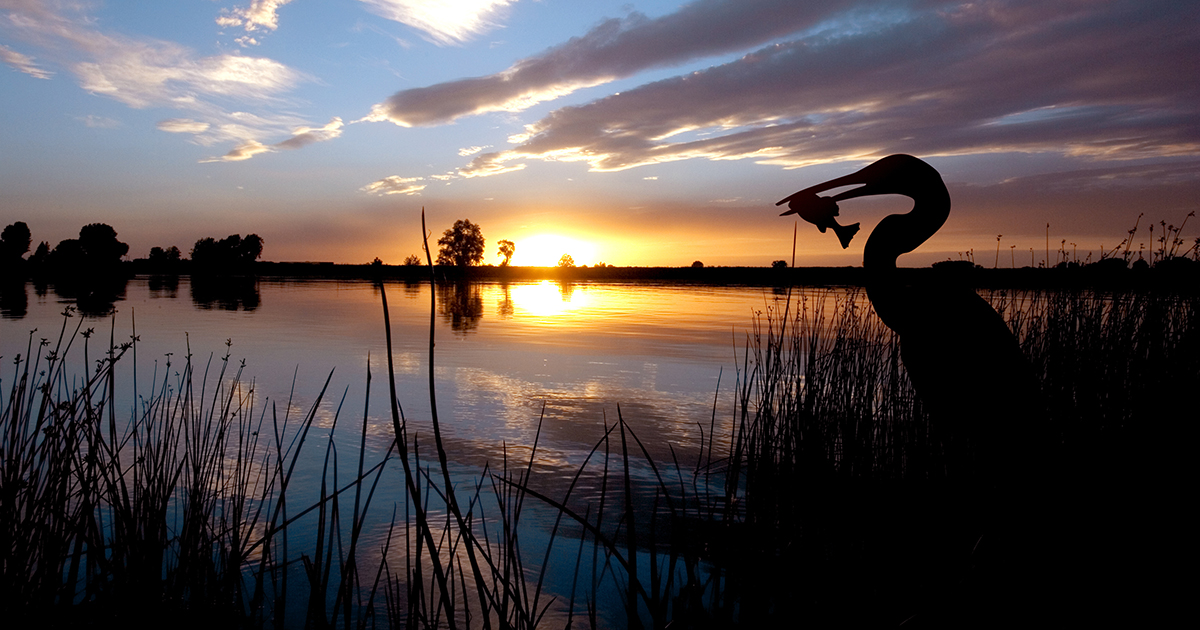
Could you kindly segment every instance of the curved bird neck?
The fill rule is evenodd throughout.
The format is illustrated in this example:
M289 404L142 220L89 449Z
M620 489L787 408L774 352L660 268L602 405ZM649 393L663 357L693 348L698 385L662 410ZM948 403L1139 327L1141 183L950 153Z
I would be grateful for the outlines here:
M913 251L940 229L947 219L950 208L949 194L939 176L933 172L934 181L901 193L914 199L914 206L908 213L889 215L882 220L871 233L864 248L863 267L870 273L895 269L897 259L900 255Z
M908 213L890 215L881 220L869 237L864 249L863 267L866 272L866 289L878 316L892 329L902 334L920 321L920 314L912 308L914 302L928 308L930 296L920 287L903 286L895 276L897 257L917 248L940 229L948 217L950 206L949 194L937 172L923 164L930 170L921 177L907 180L905 189L897 192L914 199L914 206Z

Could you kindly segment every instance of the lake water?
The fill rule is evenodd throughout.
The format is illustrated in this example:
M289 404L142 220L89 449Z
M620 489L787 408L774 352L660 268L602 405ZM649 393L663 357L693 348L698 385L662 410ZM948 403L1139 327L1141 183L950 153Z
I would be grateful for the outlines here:
M488 463L494 468L525 458L539 431L535 486L557 496L620 412L657 462L694 462L703 437L715 427L717 452L725 451L734 413L736 370L756 313L781 308L787 294L767 288L628 284L566 284L545 281L438 286L434 316L436 396L446 449L458 483L468 484ZM198 375L209 366L208 390L226 352L233 368L244 360L243 381L254 381L256 412L292 402L294 419L309 408L332 370L329 390L318 408L314 432L294 482L295 506L316 495L325 443L337 415L337 444L344 466L356 460L368 365L373 378L367 414L367 462L379 461L394 438L388 404L386 348L380 289L371 282L336 280L258 280L213 287L189 280L139 277L98 300L27 284L22 295L7 287L0 327L0 371L0 385L11 386L13 360L45 338L53 349L63 331L94 329L88 347L91 360L101 356L111 337L118 345L136 335L136 347L118 363L118 407L132 411L134 380L142 396L177 372L190 351ZM429 388L430 284L387 283L396 385L403 412L427 462L433 459ZM378 520L366 540L377 549L393 504L405 500L398 466L391 467L372 510ZM65 357L77 376L86 371L80 338ZM524 521L545 533L553 511L531 509ZM63 320L64 309L77 304L86 310ZM580 500L597 484L584 480ZM545 537L535 533L525 536L531 543Z
M707 430L716 403L717 417L727 423L732 412L734 372L756 313L782 306L785 296L769 288L625 284L564 284L545 282L438 286L435 369L438 406L451 458L463 463L498 462L502 446L531 444L542 417L542 454L546 462L574 460L573 454L586 453L600 434L605 418L615 422L618 408L645 443L691 451L700 441L698 422ZM147 387L157 366L160 376L169 352L176 369L189 348L196 362L218 361L227 351L233 361L245 360L244 374L254 379L259 400L287 401L295 377L296 406L307 408L332 369L334 373L323 414L332 414L346 389L344 408L360 419L368 364L376 383L370 398L370 434L377 448L386 448L392 434L387 402L384 322L379 289L369 282L324 280L264 280L214 297L185 278L169 285L141 276L129 282L112 316L83 316L83 329L94 328L90 351L95 357L106 347L110 332L119 344L135 333L139 387ZM391 313L397 388L405 416L419 427L429 419L428 364L430 285L386 284ZM30 334L55 342L63 326L63 310L75 300L28 285L24 313L7 310L0 322L0 359L8 367L16 354L26 354ZM77 313L68 322L70 332L82 317Z
M494 468L526 457L540 429L534 485L554 496L563 488L619 412L657 461L669 462L674 454L685 467L696 461L702 440L716 426L716 452L726 451L735 409L736 375L756 314L783 307L787 293L760 287L634 284L566 284L543 282L438 286L434 316L436 396L447 451L458 483L466 484L488 464ZM136 349L118 363L118 408L133 409L132 381L143 395L168 372L177 372L190 351L198 375L210 365L209 391L226 352L234 368L244 359L243 381L254 380L256 413L293 400L294 417L304 415L332 370L329 391L319 406L314 431L292 487L301 488L293 506L317 492L325 441L337 415L337 446L344 466L357 459L368 367L373 377L367 416L367 465L382 458L393 437L388 401L385 335L380 290L373 282L336 280L258 280L220 288L139 276L116 293L115 314L104 316L109 299L80 301L91 313L66 318L68 338L77 325L94 330L88 348L93 361L107 348L110 336L119 344L137 335ZM429 284L387 283L397 392L412 435L416 434L426 463L433 460L428 371L431 304ZM43 338L53 347L64 328L63 309L77 303L77 297L26 284L24 295L7 288L0 328L0 371L0 385L11 386L13 359ZM384 522L404 496L398 465L386 476L371 512ZM65 360L80 375L86 369L79 338ZM544 532L553 512L530 510L530 520ZM379 524L366 537L376 550L386 530Z

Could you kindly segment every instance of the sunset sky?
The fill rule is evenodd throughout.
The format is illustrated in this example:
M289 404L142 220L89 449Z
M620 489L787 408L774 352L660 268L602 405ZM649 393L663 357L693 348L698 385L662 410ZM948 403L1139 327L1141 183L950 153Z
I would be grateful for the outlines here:
M1149 222L1178 224L1200 204L1200 3L1191 0L938 1L834 0L588 0L0 0L0 223L27 222L35 243L75 237L83 223L110 223L138 258L155 246L177 245L186 253L199 237L257 233L265 239L264 259L395 263L419 251L421 207L435 236L462 217L479 224L487 241L485 262L494 263L500 238L517 242L515 264L551 264L566 252L579 264L656 265L760 265L791 257L794 217L778 217L777 199L895 152L918 155L940 169L955 204L945 228L900 264L925 265L974 249L976 263L991 265L1010 266L1043 261L1049 227L1050 249L1110 250L1144 211L1139 241L1147 241ZM797 265L859 265L864 237L843 252L833 235L800 223ZM842 223L862 222L865 235L881 217L911 205L902 197L860 199L842 203ZM1200 221L1193 218L1183 236L1200 237Z

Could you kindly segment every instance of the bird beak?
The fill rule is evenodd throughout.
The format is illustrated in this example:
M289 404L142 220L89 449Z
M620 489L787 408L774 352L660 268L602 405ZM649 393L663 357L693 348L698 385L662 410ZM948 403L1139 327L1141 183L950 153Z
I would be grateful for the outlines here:
M777 206L789 202L794 198L811 195L837 188L853 185L861 185L860 187L846 191L832 197L833 201L837 202L848 199L875 194L870 179L865 175L864 169L854 173L824 182L797 192L777 202ZM779 215L784 216L795 213L797 210L791 209Z

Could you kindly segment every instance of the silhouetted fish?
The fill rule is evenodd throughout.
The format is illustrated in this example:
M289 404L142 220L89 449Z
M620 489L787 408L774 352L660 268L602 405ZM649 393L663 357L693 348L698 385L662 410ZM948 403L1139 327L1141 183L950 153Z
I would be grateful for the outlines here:
M817 226L823 234L827 228L832 228L837 236L843 248L847 248L853 237L859 230L859 222L845 226L838 224L835 218L839 213L838 204L829 197L820 197L813 193L801 191L779 201L776 206L788 202L789 210L780 215L783 216L795 213L807 221Z

